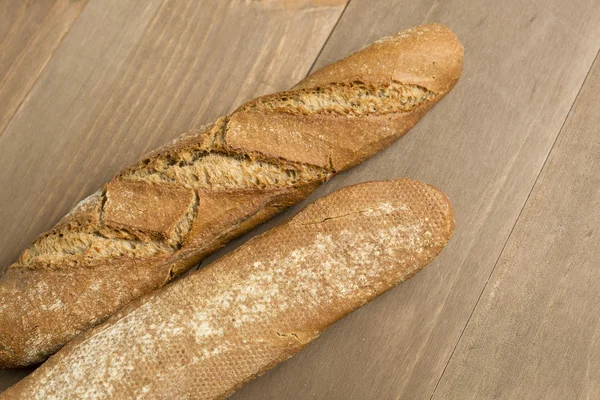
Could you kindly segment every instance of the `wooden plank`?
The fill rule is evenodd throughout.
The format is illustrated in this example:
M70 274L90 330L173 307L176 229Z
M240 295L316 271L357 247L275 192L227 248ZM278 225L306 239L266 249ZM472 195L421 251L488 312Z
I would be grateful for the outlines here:
M33 2L20 0L4 0L0 8L0 135L8 123L45 66L57 47L85 6L88 0L42 0Z
M437 389L433 399L600 399L600 294L600 174L600 138L598 134L600 91L600 57L596 61L586 82L531 195Z
M110 143L113 138L110 130L97 137L87 138L89 130L110 99L112 93L129 66L125 61L134 51L162 0L147 2L142 6L116 0L109 2L90 2L61 44L0 139L0 167L4 171L0 178L0 185L7 190L0 191L0 220L4 228L0 254L0 268L6 268L35 236L51 226L64 212L65 203L72 203L83 194L77 179L85 180L86 166L82 159L99 150L96 146L102 146L104 141Z
M246 99L268 92L288 88L306 75L343 10L346 0L312 1L214 1L184 2L172 0L158 0L138 2L115 0L91 0L63 42L0 139L0 202L0 224L3 228L0 244L0 269L7 267L38 234L48 229L78 201L98 188L119 169L153 148L192 128L196 128L230 111ZM0 377L0 391L20 372L4 371Z
M314 194L313 199L342 186L362 181L407 176L432 183L447 193L455 208L457 224L455 237L440 258L416 277L335 325L299 355L242 389L233 399L329 398L342 399L429 399L523 206L600 45L600 11L595 0L578 0L568 4L559 0L530 2L496 1L382 1L352 0L316 65L321 66L379 37L425 21L440 21L454 29L466 48L464 74L456 88L410 133L389 149L349 172L337 177Z

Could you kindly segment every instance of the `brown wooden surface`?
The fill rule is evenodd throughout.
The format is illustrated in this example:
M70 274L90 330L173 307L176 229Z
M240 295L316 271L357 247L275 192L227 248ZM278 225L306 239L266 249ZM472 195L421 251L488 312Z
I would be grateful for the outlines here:
M438 21L451 26L466 47L465 66L460 84L412 132L381 154L324 185L311 198L357 182L406 176L432 183L447 193L455 207L457 226L455 237L442 256L423 272L337 324L299 355L243 388L233 399L326 399L598 398L598 364L595 359L598 321L594 314L597 215L587 215L598 203L598 145L593 123L598 124L598 73L591 74L568 124L560 131L600 47L600 9L596 0L482 1L351 0L342 16L346 1L299 0L186 2L172 0L143 2L90 0L0 137L0 221L3 227L0 252L0 268L6 267L30 241L120 168L156 145L227 112L249 97L289 87L309 71L335 60L380 37L419 23ZM212 260L296 211L298 206L213 255ZM534 192L527 200L557 136L558 142ZM0 389L20 374L0 371ZM579 169L562 170L561 163L583 159Z
M434 399L575 399L600 399L600 245L600 109L598 104L600 89L600 60L597 59L506 246L438 387Z
M87 0L41 0L37 1L25 0L3 0L0 7L0 134L15 112L62 40L86 4Z

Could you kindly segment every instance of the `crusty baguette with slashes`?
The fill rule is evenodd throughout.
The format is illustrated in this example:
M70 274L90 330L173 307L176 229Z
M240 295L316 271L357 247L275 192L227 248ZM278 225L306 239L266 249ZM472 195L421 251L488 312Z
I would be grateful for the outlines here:
M314 202L287 222L251 240L241 247L194 274L143 297L122 310L102 324L77 337L33 373L0 396L4 400L31 399L223 399L243 384L290 357L314 339L332 323L418 272L441 252L453 233L454 222L452 209L445 195L433 187L407 179L366 183L344 188Z
M41 235L8 270L0 280L0 368L22 366L41 362L76 335L97 324L136 298L162 286L232 239L309 195L316 187L336 173L361 162L403 135L455 85L461 73L463 50L455 35L446 27L436 24L416 27L379 41L311 75L289 91L261 97L244 104L235 112L201 129L190 132L149 154L134 165L123 170L100 190L81 202L51 230Z

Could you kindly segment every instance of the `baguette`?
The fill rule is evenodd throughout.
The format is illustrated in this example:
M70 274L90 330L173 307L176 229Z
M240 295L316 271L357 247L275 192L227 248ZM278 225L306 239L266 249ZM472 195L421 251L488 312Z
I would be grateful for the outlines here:
M138 300L111 317L104 323L77 337L33 373L1 395L1 399L142 399L221 399L227 397L245 383L296 353L337 320L416 273L440 253L453 233L454 222L452 209L445 195L433 187L407 179L366 183L344 188L311 204L289 221L251 240L241 247L198 272Z
M8 270L0 280L0 368L24 366L41 362L78 334L101 322L134 299L164 285L234 238L309 195L316 187L337 173L361 162L403 135L455 85L461 73L463 50L455 35L444 26L435 24L416 27L380 41L309 76L291 90L258 98L243 105L233 113L197 130L187 133L153 152L119 173L101 189L80 203L52 229L39 237Z

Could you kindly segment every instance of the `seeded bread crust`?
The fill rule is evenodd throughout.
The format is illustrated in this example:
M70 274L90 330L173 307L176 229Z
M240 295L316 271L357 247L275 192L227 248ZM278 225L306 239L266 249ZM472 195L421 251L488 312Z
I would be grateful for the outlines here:
M390 144L406 132L454 86L461 73L463 50L455 35L445 26L435 24L416 27L382 40L309 76L290 91L260 97L245 104L233 113L197 130L187 133L153 152L122 171L101 189L80 203L52 229L39 237L8 270L0 280L0 368L23 366L41 362L76 335L97 324L136 298L165 284L229 241L309 195L315 188L336 173L359 163Z
M98 326L74 339L33 373L0 396L3 400L92 398L97 399L223 399L250 380L299 351L332 323L418 272L442 251L454 231L453 212L446 196L433 187L407 179L371 182L344 188L314 202L287 222L257 237L204 269L139 299Z

